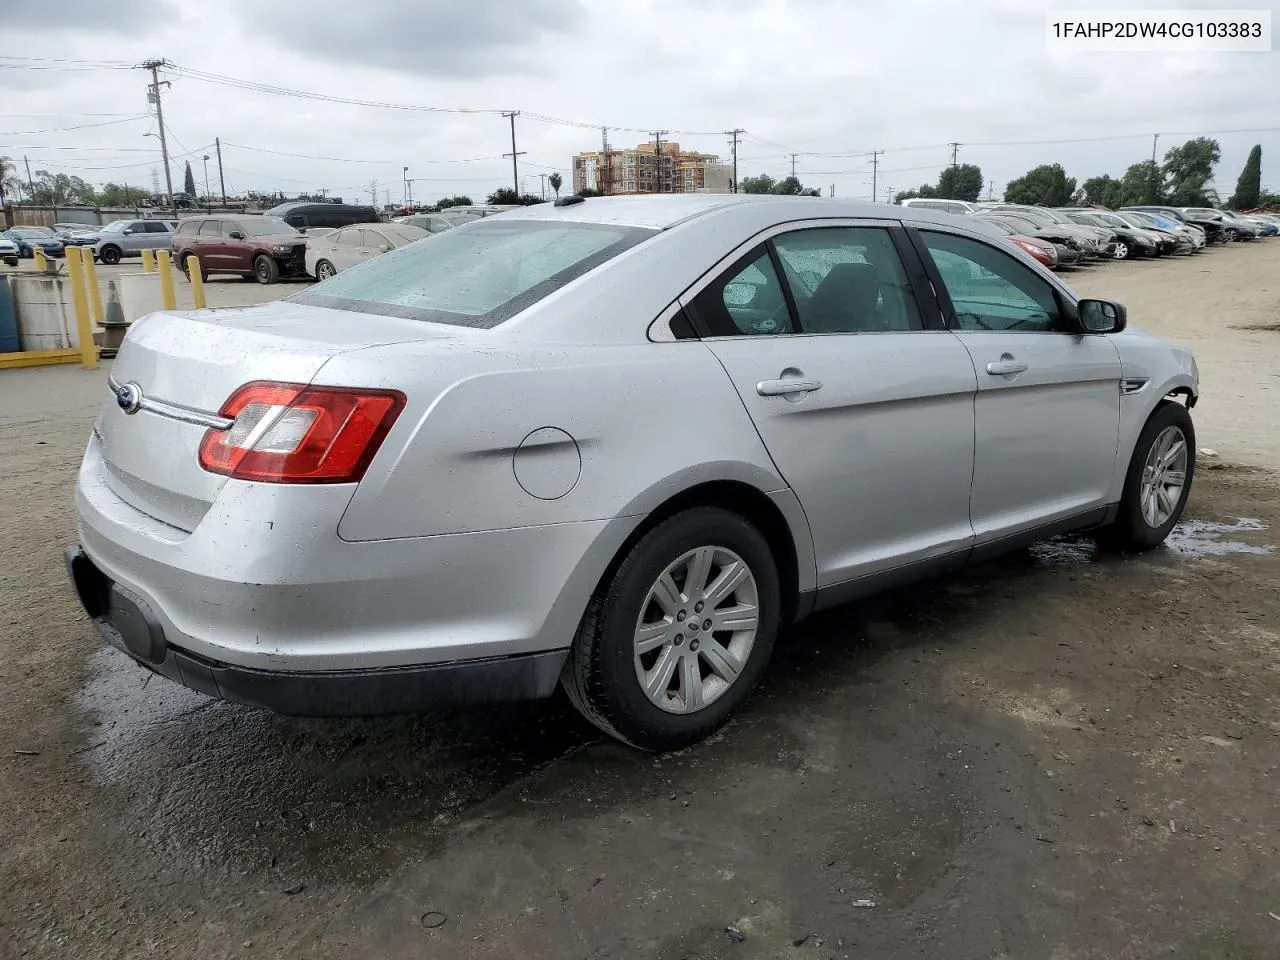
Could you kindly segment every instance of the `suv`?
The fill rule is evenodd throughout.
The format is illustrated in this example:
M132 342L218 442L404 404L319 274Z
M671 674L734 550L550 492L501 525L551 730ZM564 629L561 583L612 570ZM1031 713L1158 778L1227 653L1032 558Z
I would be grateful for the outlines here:
M310 227L338 228L357 223L377 223L383 221L373 206L296 201L280 204L264 212L264 216L278 218L304 232Z
M143 220L119 220L111 222L101 229L93 246L93 257L108 265L118 264L123 257L140 257L142 249L161 250L171 249L173 232L178 228L178 221L147 219Z
M263 215L222 215L187 218L174 236L173 248L183 272L190 276L186 257L194 254L199 260L202 279L213 273L230 273L255 278L262 284L274 283L282 276L306 276L305 259L306 241L304 235L280 218Z

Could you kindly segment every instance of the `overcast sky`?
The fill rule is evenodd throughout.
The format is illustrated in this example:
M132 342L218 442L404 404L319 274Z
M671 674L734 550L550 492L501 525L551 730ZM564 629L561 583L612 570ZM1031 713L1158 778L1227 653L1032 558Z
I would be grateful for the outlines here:
M559 170L569 182L571 154L599 146L602 124L616 145L633 145L658 128L685 147L729 156L724 129L745 128L739 174L788 174L793 151L801 180L848 197L871 198L871 166L863 152L881 149L879 191L933 182L959 140L961 161L977 163L996 190L1038 163L1059 161L1080 181L1150 157L1153 133L1161 133L1159 152L1199 132L1217 136L1224 156L1216 178L1225 200L1253 143L1263 143L1263 186L1280 191L1280 53L1184 54L1047 53L1044 11L1074 5L1033 0L362 0L227 0L207 4L163 0L63 0L54 6L9 2L0 16L0 54L46 60L0 59L0 155L29 156L31 167L147 187L160 167L155 119L148 118L142 70L69 68L48 59L133 62L161 56L187 69L350 99L495 113L400 110L285 97L170 73L164 104L177 190L187 153L203 190L202 157L221 136L227 189L315 190L368 199L370 180L398 202L407 164L415 200L462 192L476 198L511 182L510 129L500 110L524 110L516 122L523 189L538 192L541 174ZM1144 4L1110 0L1109 8L1276 8L1276 0L1160 0ZM217 161L209 161L210 186L217 192Z

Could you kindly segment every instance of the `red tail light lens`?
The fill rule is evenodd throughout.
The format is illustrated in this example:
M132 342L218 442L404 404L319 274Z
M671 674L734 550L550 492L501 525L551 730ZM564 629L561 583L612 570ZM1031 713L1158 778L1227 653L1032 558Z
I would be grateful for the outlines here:
M238 479L277 483L358 483L404 406L406 397L398 391L370 390L255 381L238 389L223 406L219 415L235 421L229 429L207 431L200 446L199 461L202 469Z

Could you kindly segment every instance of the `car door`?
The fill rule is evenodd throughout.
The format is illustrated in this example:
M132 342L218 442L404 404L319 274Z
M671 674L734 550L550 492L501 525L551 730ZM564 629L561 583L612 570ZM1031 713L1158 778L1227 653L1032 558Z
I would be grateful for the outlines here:
M993 243L941 228L920 226L916 237L932 273L946 319L971 356L979 384L975 405L975 454L971 517L978 545L1104 508L1116 464L1119 432L1121 361L1110 336L1078 333L1071 318L1075 303L1048 278Z
M172 248L172 232L167 222L156 220L144 221L145 240L146 246L155 250Z
M142 249L149 248L146 231L146 221L138 220L129 223L125 228L119 242L122 251L131 254L139 254Z
M227 269L227 254L223 246L223 222L215 219L208 219L200 224L193 239L194 250L207 271L219 271Z
M690 320L729 374L778 469L799 498L812 528L819 588L846 586L825 595L840 600L865 577L925 561L963 557L973 539L968 517L973 454L973 399L977 381L966 350L942 325L936 310L921 311L917 296L927 288L909 278L907 262L920 274L903 232L880 221L826 221L811 225L793 225L745 251L686 303Z
M339 270L347 269L356 265L368 258L365 249L365 243L362 230L357 227L348 227L338 230L334 237L333 250L335 267Z

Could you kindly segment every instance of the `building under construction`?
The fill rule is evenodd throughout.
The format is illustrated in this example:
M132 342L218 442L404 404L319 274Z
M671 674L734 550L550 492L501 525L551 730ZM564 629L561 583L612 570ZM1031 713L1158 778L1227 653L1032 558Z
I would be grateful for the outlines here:
M652 141L631 148L619 149L611 148L581 153L573 157L573 188L575 193L585 189L596 190L606 195L624 195L654 193L727 193L732 192L732 169L729 165L720 163L717 155L680 150L678 142L662 142L660 148Z

